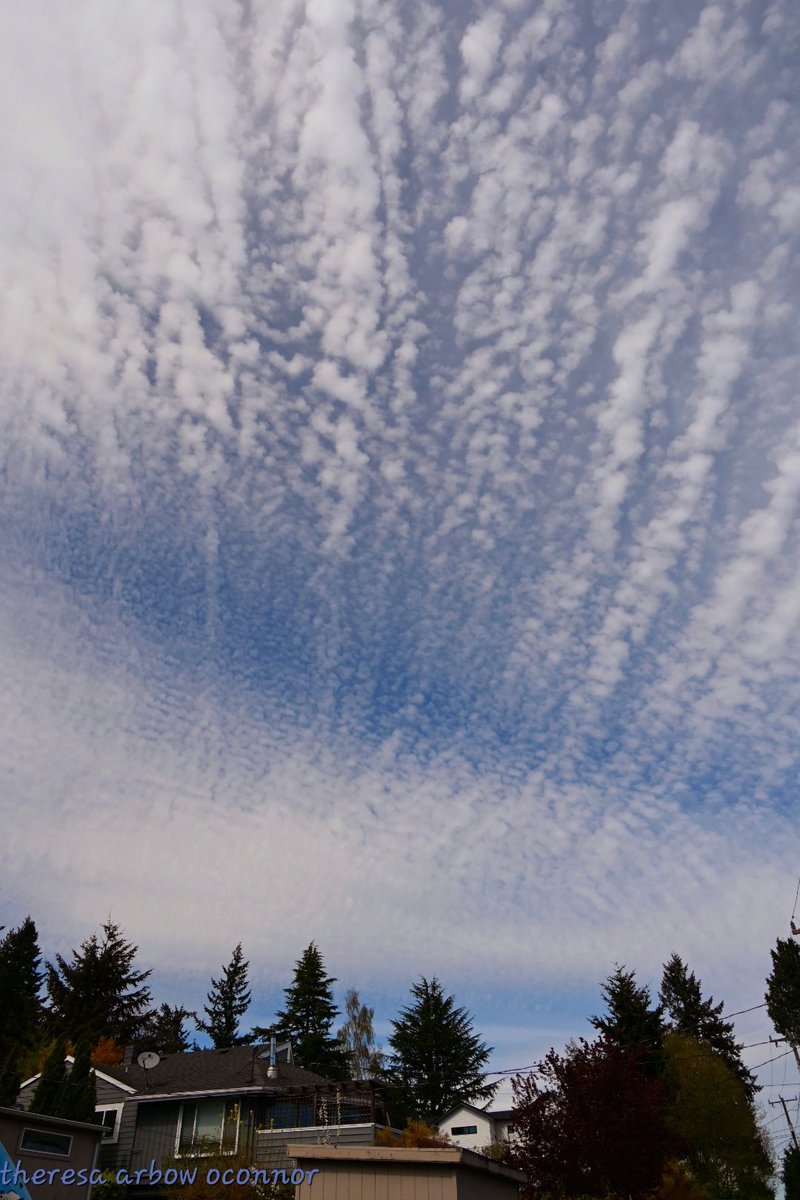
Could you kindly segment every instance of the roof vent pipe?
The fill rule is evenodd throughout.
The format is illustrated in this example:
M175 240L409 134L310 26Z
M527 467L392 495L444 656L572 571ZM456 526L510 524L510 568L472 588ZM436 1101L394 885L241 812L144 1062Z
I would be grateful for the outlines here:
M277 1078L278 1072L276 1061L276 1039L274 1035L270 1039L269 1067L267 1073L267 1077L271 1079Z

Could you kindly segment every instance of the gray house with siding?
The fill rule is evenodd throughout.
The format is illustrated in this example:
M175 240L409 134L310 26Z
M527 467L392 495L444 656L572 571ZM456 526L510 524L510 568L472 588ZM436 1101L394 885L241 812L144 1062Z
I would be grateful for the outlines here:
M373 1145L376 1130L387 1124L382 1089L372 1082L336 1083L293 1064L289 1042L276 1047L275 1064L269 1067L269 1049L262 1046L205 1050L162 1056L150 1070L133 1062L95 1068L98 1120L105 1126L98 1165L114 1170L125 1168L131 1176L168 1160L197 1160L208 1155L228 1154L273 1168L288 1165L287 1142L360 1146ZM18 1103L29 1106L38 1079L37 1075L23 1083Z

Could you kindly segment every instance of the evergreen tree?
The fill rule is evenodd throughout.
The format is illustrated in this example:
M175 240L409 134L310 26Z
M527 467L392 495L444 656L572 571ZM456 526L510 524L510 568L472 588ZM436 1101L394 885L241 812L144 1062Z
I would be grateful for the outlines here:
M777 939L776 948L771 953L773 968L767 980L767 991L765 997L768 1014L777 1032L794 1046L800 1046L800 944L792 939Z
M785 1194L785 1200L800 1200L800 1149L793 1145L786 1149L783 1156L782 1171L782 1178Z
M46 970L51 1024L74 1042L85 1032L97 1041L100 1037L111 1038L122 1046L135 1041L147 1026L151 997L149 989L143 985L152 971L138 971L132 966L138 949L125 940L120 927L109 919L102 927L103 939L93 935L72 952L72 962L67 962L61 955L57 955L55 964L48 963Z
M0 942L0 1104L14 1105L19 1090L20 1078L19 1066L21 1059L35 1044L41 1031L42 1007L39 995L42 984L41 960L35 924L29 915L19 927L11 930Z
M733 1032L733 1024L722 1019L723 1003L714 1004L712 996L705 1001L702 996L701 983L677 954L673 954L664 967L659 999L670 1016L670 1027L675 1033L687 1035L708 1046L719 1055L743 1086L750 1102L759 1088L754 1077L741 1060L741 1045L736 1042Z
M216 1049L246 1044L251 1040L250 1035L239 1035L239 1022L249 1006L251 995L248 985L248 973L249 963L243 959L242 943L235 947L230 963L224 968L221 979L212 979L212 987L207 996L208 1004L203 1008L209 1020L196 1020L197 1028L210 1036Z
M63 1035L58 1035L55 1040L47 1056L30 1105L30 1111L47 1115L58 1115L61 1096L66 1076L66 1041Z
M593 1016L589 1022L610 1040L623 1048L637 1050L640 1054L643 1067L650 1077L656 1077L662 1073L664 1065L662 1044L664 1031L663 1004L653 1008L648 987L635 984L635 971L626 971L623 966L617 966L602 988L608 1011L606 1018Z
M17 1059L8 1053L5 1058L0 1059L0 1106L12 1107L15 1105L22 1081L22 1074L19 1068Z
M191 1049L192 1044L184 1027L184 1022L190 1020L197 1023L197 1014L180 1006L171 1006L163 1002L159 1009L153 1013L147 1031L140 1044L142 1049L151 1049L163 1054L171 1054L187 1052Z
M487 1084L485 1070L491 1051L473 1031L472 1019L465 1009L455 1007L454 997L445 995L437 978L428 981L424 977L410 989L415 1002L402 1010L399 1019L392 1022L393 1032L388 1040L393 1052L390 1062L390 1070L399 1088L402 1103L407 1114L430 1124L459 1102L490 1101L499 1084Z
M372 1078L381 1074L383 1067L383 1054L376 1046L373 1026L374 1016L374 1009L361 1004L358 992L354 989L349 989L345 1002L345 1010L346 1020L339 1030L337 1037L348 1055L351 1078L358 1080Z
M92 1040L88 1033L84 1033L79 1039L75 1051L73 1064L60 1091L54 1115L69 1119L90 1122L94 1121L97 1102L96 1084L91 1059Z
M332 986L337 980L325 974L324 960L313 941L296 963L293 984L285 990L285 1008L276 1014L276 1023L272 1029L256 1031L291 1040L294 1058L299 1065L334 1079L346 1079L348 1072L348 1061L346 1051L332 1032L332 1027L339 1012L333 1000Z

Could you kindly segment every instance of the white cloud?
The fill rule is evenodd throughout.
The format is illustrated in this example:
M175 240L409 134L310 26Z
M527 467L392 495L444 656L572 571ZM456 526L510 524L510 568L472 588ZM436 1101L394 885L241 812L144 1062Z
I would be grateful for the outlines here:
M644 2L587 25L579 0L459 7L377 0L184 5L165 0L118 9L87 0L60 11L36 1L0 13L3 178L0 182L0 429L3 445L6 768L21 814L13 826L14 899L45 921L52 942L79 937L112 904L156 961L217 964L240 935L273 965L318 936L350 971L367 970L394 937L390 982L439 966L476 983L493 973L513 990L536 980L597 981L616 957L655 971L676 932L723 977L754 987L797 848L786 818L796 737L798 497L795 118L786 98L789 34L779 5L677 7L655 35ZM244 907L238 881L264 876L281 919ZM192 921L212 885L218 909L208 927ZM165 890L180 922L181 940L162 921ZM141 837L154 887L128 847ZM297 896L298 854L308 884Z

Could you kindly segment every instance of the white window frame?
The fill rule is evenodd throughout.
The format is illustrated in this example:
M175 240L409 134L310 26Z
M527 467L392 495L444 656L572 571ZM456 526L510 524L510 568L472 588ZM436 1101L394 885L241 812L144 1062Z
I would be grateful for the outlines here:
M124 1107L123 1103L109 1103L105 1104L98 1104L95 1109L95 1115L100 1115L110 1111L115 1112L115 1120L113 1129L110 1136L106 1136L105 1131L101 1142L101 1146L115 1144L118 1142L121 1125L122 1114ZM110 1127L103 1125L104 1130Z
M192 1143L195 1139L197 1112L197 1106L205 1101L218 1098L210 1096L199 1096L195 1099L182 1102L180 1106L179 1119L176 1130L175 1145L175 1158L185 1157L190 1158L207 1157L213 1155L234 1155L238 1153L238 1146L241 1123L241 1097L227 1094L219 1097L222 1104L222 1116L219 1129L219 1147L214 1150L202 1151L192 1148L181 1151L180 1146L183 1129L184 1113L186 1105L194 1105L195 1111L192 1133ZM236 1123L236 1137L234 1147L227 1150L223 1149L223 1136L225 1120L225 1112L228 1103L233 1103L239 1106L239 1118Z

